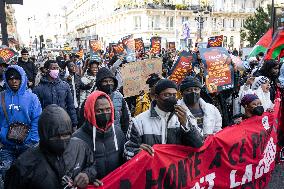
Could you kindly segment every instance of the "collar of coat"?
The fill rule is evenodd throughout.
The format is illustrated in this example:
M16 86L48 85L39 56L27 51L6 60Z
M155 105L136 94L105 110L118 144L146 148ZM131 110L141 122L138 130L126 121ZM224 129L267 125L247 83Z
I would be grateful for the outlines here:
M160 117L158 113L156 112L155 107L156 105L157 107L157 104L155 100L154 99L151 103L150 110L150 117L153 118L159 118L160 120ZM174 112L172 112L169 117L168 119L170 119L174 114Z

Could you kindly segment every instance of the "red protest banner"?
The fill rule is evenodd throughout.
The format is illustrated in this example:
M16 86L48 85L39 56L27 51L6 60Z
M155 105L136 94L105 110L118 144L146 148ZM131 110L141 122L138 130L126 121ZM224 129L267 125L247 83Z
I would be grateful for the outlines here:
M139 189L170 188L187 189L185 188L196 189L210 189L215 188L219 189L238 188L245 188L264 189L269 182L271 173L275 166L278 121L279 102L277 101L275 107L275 112L253 117L244 121L240 124L225 128L214 136L207 138L203 147L196 149L184 146L174 145L154 145L155 152L154 156L150 156L147 152L143 151L126 163L111 173L102 180L104 184L100 189L130 189L132 188ZM92 185L87 189L95 189Z
M0 48L0 59L4 62L8 64L13 64L11 63L16 62L15 59L18 55L19 54L12 49L8 47L4 46L3 46L1 47Z
M229 55L227 50L224 48L219 47L215 47L213 48L204 48L199 50L202 59L205 67L205 76L206 78L205 83L208 90L211 93L217 92L228 89L233 88L234 78L233 66L231 64L231 59Z
M161 50L161 37L152 37L151 40L151 53L156 55L159 54L160 54Z
M179 85L186 76L191 69L192 71L192 65L193 57L191 53L184 51L182 51L179 56L174 65L171 73L172 73L169 79L177 83Z
M218 36L210 37L208 39L208 47L207 45L208 49L210 47L222 47L223 39L223 35Z

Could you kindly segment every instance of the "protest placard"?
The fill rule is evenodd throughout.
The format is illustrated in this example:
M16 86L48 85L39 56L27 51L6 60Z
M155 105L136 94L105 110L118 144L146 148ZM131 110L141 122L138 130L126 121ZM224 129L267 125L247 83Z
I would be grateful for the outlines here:
M142 90L147 91L148 91L148 85L146 85L146 81L150 74L155 73L156 73L161 76L162 68L162 60L160 59L149 59L147 60L130 63L124 65L121 70L123 81L124 86L123 87L123 92L125 97L128 97L138 95Z
M210 47L222 47L223 41L223 35L219 35L221 36L217 36L209 37L208 39L208 43L207 47L209 48Z
M161 53L161 37L152 37L151 40L151 53L155 55L157 55Z
M10 48L5 46L1 46L0 49L0 59L3 63L4 62L8 64L12 64L17 61L15 59L18 55L18 53L14 51L14 50Z
M129 35L127 36L122 39L122 43L125 50L126 50L126 54L125 58L127 62L134 62L136 61L135 46L135 41L133 37L133 35Z
M140 52L142 52L143 54L144 50L144 43L142 38L138 38L136 39L135 40L135 51Z
M102 49L102 45L100 41L98 40L90 40L89 42L90 48L90 52L91 60L95 60L99 62L101 61L100 52Z
M200 54L205 67L204 71L205 77L205 83L208 90L211 93L219 92L220 91L229 89L234 87L234 72L230 56L228 52L225 48L219 47L214 47L212 48L207 48L199 49Z
M179 56L176 61L172 69L171 73L172 73L169 79L175 82L177 83L175 84L180 84L184 78L188 75L188 72L192 70L192 65L193 57L191 53L186 51L182 51L179 55Z

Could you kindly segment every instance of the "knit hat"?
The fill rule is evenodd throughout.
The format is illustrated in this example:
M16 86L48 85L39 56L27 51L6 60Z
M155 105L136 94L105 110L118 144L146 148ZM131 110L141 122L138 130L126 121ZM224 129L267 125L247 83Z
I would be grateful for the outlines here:
M10 69L8 69L5 74L6 80L15 79L21 80L21 75L16 69L12 68Z
M267 77L263 76L258 76L260 77L256 77L252 85L252 90L257 90L261 85L266 83L268 81L269 83L269 79Z
M243 106L247 105L257 99L259 99L257 95L253 94L248 94L244 96L241 101L241 105Z
M158 94L159 95L162 91L166 89L171 88L177 89L177 85L172 81L168 79L163 79L159 81L158 81L155 86L155 94Z
M150 73L148 80L147 78L146 84L150 85L149 86L149 88L152 88L160 79L161 81L161 79L158 74L154 73L152 73L151 75Z
M181 83L179 88L182 94L183 92L183 91L189 88L190 87L197 87L202 88L202 86L199 80L198 79L191 76L189 76L185 78Z
M24 47L21 51L21 54L25 54L29 53L27 49L25 48Z

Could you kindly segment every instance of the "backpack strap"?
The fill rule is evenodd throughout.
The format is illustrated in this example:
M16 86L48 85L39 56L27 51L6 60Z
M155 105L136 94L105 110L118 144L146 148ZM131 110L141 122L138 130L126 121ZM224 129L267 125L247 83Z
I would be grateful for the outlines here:
M7 114L5 102L5 91L1 92L1 101L2 107L4 114L5 117L8 124L9 124L8 114Z

